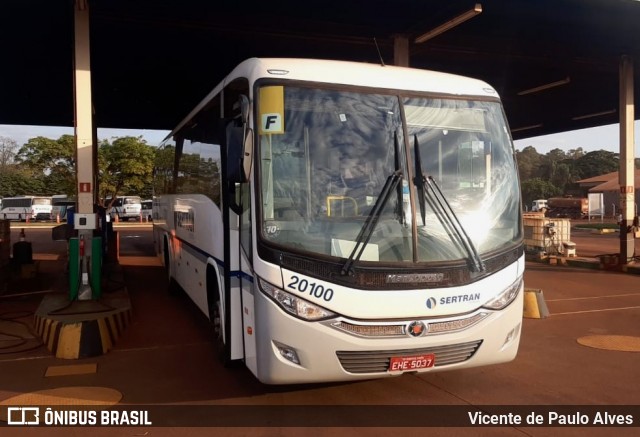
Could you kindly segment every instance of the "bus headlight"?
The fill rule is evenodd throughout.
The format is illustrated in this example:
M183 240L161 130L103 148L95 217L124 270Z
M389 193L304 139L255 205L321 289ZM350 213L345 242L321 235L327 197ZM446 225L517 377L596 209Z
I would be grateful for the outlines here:
M493 298L485 303L482 307L495 310L500 310L504 308L510 304L516 297L521 289L523 284L523 277L521 276L512 284L503 291Z
M258 279L259 287L261 291L271 298L283 309L289 313L304 320L315 321L334 317L336 314L330 311L292 294L274 286L259 278Z

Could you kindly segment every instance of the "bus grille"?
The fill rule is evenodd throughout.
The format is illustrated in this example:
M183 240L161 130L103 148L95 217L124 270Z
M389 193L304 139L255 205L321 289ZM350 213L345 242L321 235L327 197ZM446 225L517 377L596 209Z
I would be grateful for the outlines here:
M332 327L339 329L353 335L364 337L396 337L409 335L406 329L410 322L408 321L398 324L360 324L343 320L331 324ZM429 321L425 320L425 325L426 329L424 335L440 334L463 330L468 328L476 324L488 316L489 312L480 312L468 317L460 318L449 320L439 320Z
M388 370L391 357L431 354L435 354L435 367L438 367L463 362L471 358L479 348L483 340L478 340L470 342L452 345L447 345L427 348L377 351L338 351L337 356L344 370L350 373L384 373Z

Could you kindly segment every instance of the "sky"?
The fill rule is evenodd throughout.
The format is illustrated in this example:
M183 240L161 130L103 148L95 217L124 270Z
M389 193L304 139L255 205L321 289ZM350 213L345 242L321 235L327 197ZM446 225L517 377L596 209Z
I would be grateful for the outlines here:
M620 126L618 123L599 127L578 130L555 134L535 137L515 141L514 144L517 150L521 150L528 146L533 146L539 154L545 154L554 149L559 149L566 151L580 147L587 153L598 150L605 150L618 153L620 151L619 146ZM635 132L634 131L635 156L640 158L640 121L636 121L634 126Z
M73 135L74 131L72 127L31 126L25 125L0 125L0 137L5 137L13 139L20 146L27 143L30 138L41 136L53 139L57 139L66 134ZM130 136L139 137L141 134L148 144L157 147L170 131L158 130L138 130L98 128L98 140L108 139L109 140L120 137Z
M549 135L535 137L519 140L514 143L517 150L521 150L528 146L532 146L541 154L545 154L556 148L566 151L580 147L586 152L601 150L619 152L619 123L600 127L584 129ZM66 127L21 126L11 125L0 125L0 137L6 137L14 139L20 147L31 138L38 136L44 136L49 138L56 139L65 134L73 134L73 128ZM98 128L98 140L128 136L142 136L149 145L157 146L170 131L150 130L140 130L110 129ZM640 121L635 121L635 156L640 158Z

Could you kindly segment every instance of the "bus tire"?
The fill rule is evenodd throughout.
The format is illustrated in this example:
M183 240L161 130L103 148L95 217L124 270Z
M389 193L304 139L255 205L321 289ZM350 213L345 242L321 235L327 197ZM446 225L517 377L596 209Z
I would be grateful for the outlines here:
M210 312L210 319L213 330L213 340L218 358L225 368L230 368L235 367L235 362L231 359L230 346L229 341L225 341L224 335L222 313L222 302L215 270L211 266L207 266L206 276L207 298L211 299L209 304Z
M176 296L180 294L180 287L176 280L172 277L170 277L168 281L167 289L167 293L172 296Z

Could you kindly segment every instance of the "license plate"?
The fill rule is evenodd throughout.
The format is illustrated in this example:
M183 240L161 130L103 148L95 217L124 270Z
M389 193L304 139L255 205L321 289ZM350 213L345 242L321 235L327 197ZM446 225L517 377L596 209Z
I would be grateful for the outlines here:
M398 357L391 357L388 372L409 371L433 367L435 363L435 354L424 354L426 355Z

